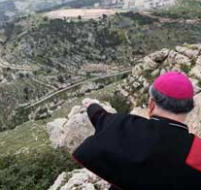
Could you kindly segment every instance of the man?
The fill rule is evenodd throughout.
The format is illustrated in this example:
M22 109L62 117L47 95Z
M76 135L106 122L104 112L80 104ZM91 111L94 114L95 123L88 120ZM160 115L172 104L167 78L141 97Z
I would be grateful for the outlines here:
M158 77L150 88L150 96L148 106L148 112L151 119L146 119L137 115L121 114L112 114L105 111L102 107L97 104L91 104L88 108L88 114L90 119L96 130L95 134L87 139L73 154L74 158L81 164L113 185L111 189L138 190L158 189L162 190L166 189L171 190L197 189L201 189L201 139L198 137L188 132L188 127L184 123L188 113L193 109L194 105L193 97L194 93L192 84L186 75L179 72L168 72Z

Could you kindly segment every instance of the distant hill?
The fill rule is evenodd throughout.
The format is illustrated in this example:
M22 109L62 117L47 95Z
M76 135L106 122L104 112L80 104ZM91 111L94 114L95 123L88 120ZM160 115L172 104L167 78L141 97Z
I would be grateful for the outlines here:
M75 8L86 6L95 5L93 4L100 1L98 0L0 0L0 25L1 25L5 22L24 16L32 14L36 12L40 12L47 11L59 8L65 6L67 6Z
M8 21L32 14L38 12L50 11L53 10L58 9L62 7L73 8L92 7L113 8L121 8L127 10L138 10L151 9L160 8L171 4L176 1L174 0L0 0L0 26L4 23Z

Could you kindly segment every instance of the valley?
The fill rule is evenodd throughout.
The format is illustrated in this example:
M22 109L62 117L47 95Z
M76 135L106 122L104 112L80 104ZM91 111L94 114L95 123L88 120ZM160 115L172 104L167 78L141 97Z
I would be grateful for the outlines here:
M151 11L130 11L126 8L122 9L122 1L101 1L88 0L84 1L68 0L54 2L50 0L46 1L26 1L14 0L0 2L0 18L6 18L0 28L0 158L0 190L44 190L50 188L61 172L69 172L78 167L71 159L69 147L76 145L91 129L88 123L86 111L83 107L83 100L89 98L96 99L107 107L122 113L141 114L146 117L147 95L147 89L155 77L164 72L171 69L183 71L191 77L196 91L196 98L199 107L191 114L188 120L192 132L201 135L200 120L196 116L200 114L201 72L200 64L201 38L200 2L192 0L183 0L184 4L166 9L155 9ZM9 18L16 16L21 15L9 23ZM96 190L104 190L93 184ZM69 176L64 180L67 184ZM61 190L61 183L57 189ZM29 14L24 16L24 11Z

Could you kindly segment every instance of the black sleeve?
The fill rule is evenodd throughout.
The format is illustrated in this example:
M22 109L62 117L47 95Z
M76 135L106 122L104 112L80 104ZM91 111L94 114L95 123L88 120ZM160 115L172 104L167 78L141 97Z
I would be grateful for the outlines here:
M117 114L108 113L106 110L99 105L97 104L93 104L89 106L87 110L88 115L90 120L95 128L97 134L97 132L99 132L110 124L111 124L111 123L114 119Z

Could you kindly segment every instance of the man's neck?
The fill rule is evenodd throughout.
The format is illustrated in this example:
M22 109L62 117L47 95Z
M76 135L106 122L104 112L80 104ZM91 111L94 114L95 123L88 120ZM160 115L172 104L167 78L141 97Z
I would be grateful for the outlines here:
M158 110L151 114L151 116L157 116L173 120L181 123L185 123L187 115L185 114L176 114L162 110Z

